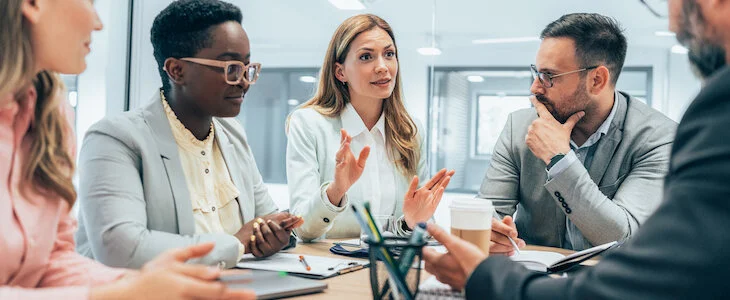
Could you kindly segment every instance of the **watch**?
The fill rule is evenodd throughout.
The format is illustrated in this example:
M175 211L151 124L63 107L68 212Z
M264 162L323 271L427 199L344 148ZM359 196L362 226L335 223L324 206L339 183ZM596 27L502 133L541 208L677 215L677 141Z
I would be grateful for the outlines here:
M551 158L549 163L547 164L546 168L548 171L559 161L564 157L567 155L563 153L558 153Z

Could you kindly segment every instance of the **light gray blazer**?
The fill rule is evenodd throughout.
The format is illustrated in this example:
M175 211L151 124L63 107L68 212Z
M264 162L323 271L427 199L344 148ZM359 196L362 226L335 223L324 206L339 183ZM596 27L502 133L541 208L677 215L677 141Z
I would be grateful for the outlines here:
M139 109L101 120L90 128L85 136L79 159L79 229L76 234L76 251L112 267L138 268L166 250L206 242L215 242L216 246L213 251L195 262L211 265L216 264L228 267L236 266L238 255L238 241L234 236L223 233L217 234L196 234L190 195L175 141L158 92L149 105ZM244 223L257 217L278 211L263 182L246 139L242 126L234 118L214 118L216 138L233 182L240 192L238 199Z
M589 171L578 161L551 180L547 181L546 163L534 156L524 141L528 128L537 117L534 107L511 113L495 147L491 162L477 197L492 200L498 214L502 216L517 214L515 220L519 235L529 244L557 247L564 245L567 216L590 244L596 245L616 240L622 241L630 237L658 206L662 198L663 181L668 169L669 156L676 129L676 123L657 111L624 93L618 92L616 114L606 135L599 140Z

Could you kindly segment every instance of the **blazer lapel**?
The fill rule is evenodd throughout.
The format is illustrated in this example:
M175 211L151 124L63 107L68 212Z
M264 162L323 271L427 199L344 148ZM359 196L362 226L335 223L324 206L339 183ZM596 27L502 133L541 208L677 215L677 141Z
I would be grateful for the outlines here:
M195 234L195 224L193 219L191 199L179 154L178 147L175 141L165 112L158 92L153 98L153 102L146 107L145 119L155 138L170 186L171 192L173 196L177 218L178 234ZM162 201L159 199L147 199L147 201Z
M244 183L239 170L240 159L237 157L234 145L232 143L220 122L214 119L215 133L215 137L229 173L231 179L233 183L240 192L239 197L236 199L239 203L239 207L244 221L253 219L254 215L254 212L245 209L244 204L245 199L240 199L246 195L246 191Z
M623 127L627 112L628 100L622 93L618 92L614 105L618 105L617 110L608 132L605 136L600 139L590 167L589 172L591 179L598 185L606 171L623 136Z

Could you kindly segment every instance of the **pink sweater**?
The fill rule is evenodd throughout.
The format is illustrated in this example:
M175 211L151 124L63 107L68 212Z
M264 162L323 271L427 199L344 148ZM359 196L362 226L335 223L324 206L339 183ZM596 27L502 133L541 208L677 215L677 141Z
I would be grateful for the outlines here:
M32 87L24 91L20 101L13 100L13 95L0 95L0 189L0 299L88 299L90 287L118 279L124 271L120 269L112 269L75 253L73 235L76 228L76 221L70 216L68 203L59 197L46 197L29 190L27 198L19 190L19 184L22 179L22 168L30 148L33 136L27 133L31 123L36 101L36 92ZM61 103L62 109L68 107L65 103Z

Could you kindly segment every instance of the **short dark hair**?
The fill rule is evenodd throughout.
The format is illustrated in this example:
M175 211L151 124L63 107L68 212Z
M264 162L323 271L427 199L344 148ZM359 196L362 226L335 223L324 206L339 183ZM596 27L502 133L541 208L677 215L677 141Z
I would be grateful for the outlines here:
M540 35L540 39L551 38L559 38L563 37L572 39L575 43L576 58L581 67L587 67L597 65L604 65L610 70L612 83L615 87L624 63L627 50L627 40L623 33L623 30L615 19L598 14L592 13L574 13L572 14L567 14L547 25Z
M155 60L157 61L164 91L168 92L171 88L166 73L163 69L165 60L171 57L176 58L191 57L197 54L200 50L211 46L211 41L210 29L214 26L230 21L242 22L242 14L239 8L232 4L216 0L180 0L173 2L157 15L153 23L151 31L151 40L153 47Z

